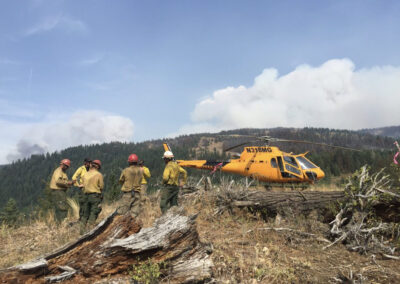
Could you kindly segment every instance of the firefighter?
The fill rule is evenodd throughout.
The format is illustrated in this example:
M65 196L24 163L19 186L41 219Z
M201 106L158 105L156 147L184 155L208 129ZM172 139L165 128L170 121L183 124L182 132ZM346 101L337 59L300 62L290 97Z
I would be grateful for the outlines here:
M89 171L91 161L88 157L84 159L84 164L76 170L72 178L75 182L75 186L79 187L80 189L78 192L78 199L80 208L79 213L79 221L82 217L84 204L83 203L84 198L82 177Z
M104 186L103 176L100 172L101 166L101 160L92 160L89 171L86 174L82 176L84 197L82 201L83 206L83 210L81 220L82 227L84 227L88 224L94 224L98 216L101 211L102 193Z
M68 207L66 199L66 190L73 185L73 181L68 180L68 177L66 173L67 169L70 167L71 163L69 159L64 159L60 162L60 166L54 171L50 183L50 199L55 212L55 216L57 221L59 222L66 218L68 213Z
M124 214L128 212L134 217L138 216L140 208L141 194L141 182L143 178L143 170L138 164L138 156L135 154L131 154L128 158L128 162L129 166L122 171L119 181L120 184L122 184L121 190L123 193L120 206L118 211L120 214Z
M163 186L161 195L160 206L161 210L163 214L172 206L178 205L178 197L179 189L186 183L187 177L187 171L180 167L174 159L174 154L170 151L166 151L163 156L164 161L166 165L163 174Z
M145 198L145 197L147 193L147 186L148 180L151 176L149 169L144 165L144 161L142 160L139 161L139 166L142 168L143 172L143 177L141 183L141 196L142 200L141 201L143 205Z

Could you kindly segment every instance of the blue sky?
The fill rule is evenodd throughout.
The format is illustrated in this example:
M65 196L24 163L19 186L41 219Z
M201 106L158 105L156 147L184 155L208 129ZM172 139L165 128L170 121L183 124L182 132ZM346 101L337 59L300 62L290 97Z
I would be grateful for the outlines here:
M400 59L400 1L345 0L319 1L110 1L101 0L81 1L38 0L24 1L4 1L0 2L0 129L3 134L0 143L0 164L37 152L58 150L68 146L117 140L137 141L199 131L214 131L237 127L312 126L356 129L400 124L400 116L383 103L376 108L374 101L383 99L397 103ZM307 105L297 99L300 95L307 97ZM318 110L319 105L326 105L322 112ZM338 116L347 118L336 122Z

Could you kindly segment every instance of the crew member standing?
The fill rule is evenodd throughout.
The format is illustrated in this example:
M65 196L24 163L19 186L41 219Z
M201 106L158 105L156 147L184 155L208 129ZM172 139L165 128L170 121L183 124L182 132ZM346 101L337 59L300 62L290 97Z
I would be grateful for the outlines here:
M121 190L123 193L121 200L120 209L118 210L120 214L126 214L129 210L133 217L137 217L139 213L140 208L141 194L141 183L143 176L143 170L138 164L138 156L135 154L131 154L128 158L128 162L129 166L122 171L119 181L120 184L122 184Z
M76 170L72 178L75 182L75 185L80 188L78 195L80 209L79 212L79 221L82 217L84 204L83 203L84 200L83 185L82 177L89 171L91 161L88 157L84 159L84 164Z
M178 205L178 197L179 189L186 183L187 177L187 172L174 161L174 154L170 151L166 151L163 156L166 166L163 173L163 186L161 195L160 206L161 210L163 214L172 206ZM180 180L180 175L182 177Z
M66 190L73 185L73 181L68 180L68 177L66 173L67 169L70 167L71 163L69 159L64 159L60 162L60 166L54 171L50 183L50 197L53 209L54 208L56 220L59 222L66 218L68 213L68 206L66 200Z
M144 165L144 161L142 160L139 161L139 166L142 168L143 172L143 177L141 183L141 196L142 200L141 201L143 205L145 198L145 197L147 194L147 188L148 180L151 176L149 169Z
M101 166L101 160L92 160L89 171L82 177L84 198L82 202L83 204L83 209L81 221L83 227L89 224L93 224L96 220L101 210L102 193L104 186L103 176L100 172Z

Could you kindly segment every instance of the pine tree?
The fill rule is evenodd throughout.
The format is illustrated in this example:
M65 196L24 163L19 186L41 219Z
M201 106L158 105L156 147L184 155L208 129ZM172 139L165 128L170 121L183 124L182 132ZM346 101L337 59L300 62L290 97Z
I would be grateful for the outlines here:
M20 213L18 209L16 201L12 198L10 198L7 203L3 210L0 214L0 218L1 222L10 226L16 226L18 222L19 216L20 218Z

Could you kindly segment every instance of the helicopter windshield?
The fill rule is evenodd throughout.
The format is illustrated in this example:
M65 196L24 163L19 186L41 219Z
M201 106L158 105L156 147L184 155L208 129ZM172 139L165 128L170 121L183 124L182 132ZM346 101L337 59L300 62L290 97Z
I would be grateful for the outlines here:
M300 156L296 157L297 160L303 170L311 169L316 168L317 168L317 167L304 157L303 156Z

